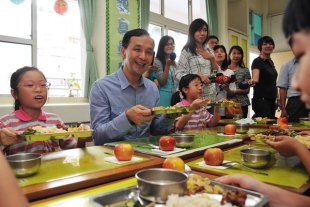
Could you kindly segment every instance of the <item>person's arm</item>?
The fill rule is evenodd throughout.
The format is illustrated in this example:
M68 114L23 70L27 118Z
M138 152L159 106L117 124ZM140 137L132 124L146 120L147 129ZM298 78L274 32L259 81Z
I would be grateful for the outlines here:
M252 86L253 86L257 83L259 82L260 70L258 68L254 68L253 70L252 68L252 79L249 80L249 84Z
M16 143L18 139L17 140L17 135L16 131L12 128L8 127L0 127L1 131L0 129L0 145L10 145Z
M286 107L285 109L287 94L287 89L285 88L279 88L279 102L280 106L279 106L281 110L281 115L279 116L283 117L286 117L287 116Z
M219 66L216 62L213 54L210 52L204 49L198 49L197 47L197 53L201 55L204 59L209 60L211 64L211 68L212 70L216 70L220 67Z
M20 186L19 186L15 177L12 170L10 168L2 153L0 151L0 176L1 180L0 185L0 206L7 207L14 207L18 206L19 207L23 207L30 206L22 191Z
M275 141L266 141L266 143L275 149L282 155L287 157L295 155L297 155L305 167L309 174L310 174L310 152L307 148L306 146L305 146L297 140L288 136L277 136Z
M95 82L93 85L90 96L90 110L91 124L94 131L93 133L94 141L96 145L101 145L107 142L112 142L117 140L121 138L128 133L131 128L134 127L133 122L131 124L126 115L126 111L119 114L113 119L111 120L112 111L112 107L117 107L110 105L108 97L108 93L106 92L104 87L100 87L99 83ZM131 118L133 113L129 112Z
M193 113L193 111L190 112L182 115L176 119L175 126L176 130L183 130L188 121L190 120Z
M244 94L245 94L245 95L249 93L250 89L251 88L246 89L242 89L238 88L232 90L228 87L227 86L227 91L229 95Z
M217 126L217 125L219 121L219 108L220 107L216 106L214 108L214 113L212 117L210 122L208 123L208 127L213 127Z
M156 70L155 68L156 75L157 73L157 78L160 85L161 86L162 86L166 85L169 74L169 70L171 65L172 65L173 62L170 60L167 61L164 67L164 69L162 63L157 59L155 59L154 63Z
M245 68L246 72L245 71L245 75L242 81L247 81L251 79L251 74L248 68ZM249 94L250 90L250 88L246 89L239 89L237 90L241 90L241 94L246 94L244 95Z
M190 112L179 117L178 118L175 123L175 128L178 130L183 130L188 121L192 118L191 117L194 113L194 111L202 107L203 106L208 105L206 104L210 103L210 100L206 99L205 100L197 99L193 101L190 106Z
M302 131L297 134L303 135L307 135L310 136L310 131Z
M251 177L247 175L241 174L234 174L232 175L228 175L217 178L217 180L223 183L233 185L237 185L243 188L258 192L264 195L269 198L270 201L268 206L271 207L292 207L290 206L299 207L305 207L310 206L310 197L305 196L301 195L282 189L278 187L267 184L266 184Z
M153 81L157 88L158 87L160 86L160 85L158 80L156 79L153 80Z
M289 63L283 65L281 68L277 82L277 87L279 88L278 92L279 96L279 103L278 103L281 110L281 117L285 117L287 116L286 107L285 109L287 96L287 91L289 87L290 83L289 76L290 62L287 62Z

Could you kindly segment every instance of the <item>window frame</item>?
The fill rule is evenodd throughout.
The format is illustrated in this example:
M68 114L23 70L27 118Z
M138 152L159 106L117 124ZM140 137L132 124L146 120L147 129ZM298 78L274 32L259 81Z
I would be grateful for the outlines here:
M0 35L0 42L10 43L14 44L18 44L27 45L31 46L31 57L32 55L31 62L32 66L37 67L37 55L38 57L37 42L38 38L37 37L37 1L39 0L30 0L31 2L31 37L30 39L10 36ZM47 99L46 104L60 104L65 103L63 104L72 103L87 103L89 102L88 98L84 97L52 97L48 96L48 101ZM4 105L5 106L12 104L14 100L10 94L0 94L0 96L2 100L0 106ZM85 76L86 75L82 74L82 85L85 81ZM85 40L81 40L81 44L83 45L85 44ZM81 58L85 58L82 53ZM84 67L82 63L81 65L83 67ZM84 70L82 69L82 71L86 71ZM84 62L83 59L82 62Z
M249 27L251 32L249 32L249 45L252 47L257 47L257 44L255 42L255 32L254 34L255 29L256 25L255 27L254 15L256 15L260 17L261 19L261 27L260 29L262 34L261 35L262 38L263 34L263 15L258 12L257 12L252 9L249 10ZM250 21L251 18L252 21ZM252 28L251 26L252 24Z
M166 17L164 15L165 8L164 7L164 1L166 0L160 0L161 2L161 14L155 13L151 11L150 10L149 20L149 24L154 24L154 25L162 27L162 36L165 35L167 35L168 31L168 28L175 31L186 34L186 36L188 32L188 28L190 24L193 20L192 9L193 8L192 6L193 0L188 0L188 24L185 24ZM204 20L207 21L207 14Z

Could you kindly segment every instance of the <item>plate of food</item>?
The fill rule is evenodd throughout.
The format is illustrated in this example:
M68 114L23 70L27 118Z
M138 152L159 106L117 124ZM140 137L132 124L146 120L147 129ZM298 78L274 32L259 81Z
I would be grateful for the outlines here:
M92 131L88 125L82 124L80 126L76 127L58 127L60 126L45 127L39 126L31 127L24 131L19 131L18 133L18 137L25 139L27 141L43 141L51 139L62 139L66 138L71 135L78 138L87 138L92 136Z
M276 141L276 136L282 136L280 135L289 136L296 139L304 145L309 149L310 149L310 136L300 135L299 136L298 131L292 130L278 129L280 130L269 130L261 133L249 135L252 140L254 140L259 143L263 143L268 140L269 141Z
M190 111L190 107L188 106L189 107L181 106L169 106L171 107L157 106L159 107L154 107L151 109L153 114L157 115L160 114L185 114L189 112Z
M254 118L254 121L258 124L269 124L276 123L276 120L274 119L270 119L267 117L258 117Z
M139 188L135 186L110 192L95 196L92 198L92 202L97 206L108 206L112 207L121 206L126 206L165 207L182 206L193 207L191 206L199 207L203 206L226 207L238 206L253 207L260 207L266 205L268 202L268 198L259 193L240 188L235 186L223 184L215 181L212 181L207 178L203 178L199 175L191 174L187 181L187 191L185 195L178 195L176 194L168 195L168 200L164 203L156 203L143 199L140 195Z
M295 135L295 139L296 139L304 145L309 149L310 149L310 136L297 135L296 137Z
M208 105L213 106L219 106L223 107L230 106L235 106L236 104L240 104L240 103L233 101L235 100L222 99L218 101L210 101L212 102Z

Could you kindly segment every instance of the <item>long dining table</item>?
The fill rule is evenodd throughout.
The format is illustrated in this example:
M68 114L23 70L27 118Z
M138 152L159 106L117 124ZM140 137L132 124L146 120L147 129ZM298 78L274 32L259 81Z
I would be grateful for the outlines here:
M105 159L113 157L113 144L108 146L95 146L83 148L62 151L49 154L43 157L41 169L38 174L28 178L18 180L25 194L33 206L69 206L68 204L74 200L80 199L81 203L75 202L71 206L92 206L91 198L95 195L113 190L119 189L136 185L136 180L133 175L141 169L156 167L161 167L166 156L161 156L160 154L146 153L135 151L135 156L138 160L127 163L115 163L107 162ZM256 146L255 142L251 141L248 136L241 135L230 136L226 136L221 133L222 126L213 128L191 132L200 137L199 142L205 144L210 142L201 142L201 139L217 139L219 142L218 146L212 142L202 150L201 146L197 145L192 149L186 149L180 157L191 167L194 173L213 179L224 174L229 174L239 172L247 174L245 170L241 168L231 169L228 173L205 168L197 165L203 158L203 153L205 149L216 146L222 148L227 155L235 158L239 147L246 146ZM301 166L299 173L302 179L306 180L302 185L297 187L284 186L278 185L284 188L296 192L302 193L309 189L310 184ZM265 130L265 128L251 128L249 133L258 133ZM234 139L242 140L231 144L226 143ZM142 140L150 140L154 145L154 139L146 138ZM266 171L273 172L272 167ZM174 156L174 154L169 154L168 156ZM287 172L291 172L289 168ZM84 202L85 205L80 204Z
M140 169L154 167L160 167L163 161L162 158L136 152L135 152L134 157L136 161L126 162L109 161L109 158L114 158L113 150L111 148L100 146L92 146L92 147L72 149L51 153L43 156L41 166L39 172L31 177L21 178L17 180L21 186L26 197L31 201L40 199L73 191L84 188L114 181L124 178L132 176Z

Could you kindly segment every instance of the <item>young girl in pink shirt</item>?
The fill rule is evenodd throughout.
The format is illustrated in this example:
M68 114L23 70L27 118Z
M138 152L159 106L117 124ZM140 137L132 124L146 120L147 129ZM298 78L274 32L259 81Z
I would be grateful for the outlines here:
M65 139L59 140L55 140L28 142L17 137L18 131L24 131L31 127L39 126L46 127L51 127L64 124L62 120L55 114L44 112L42 109L47 99L47 93L50 86L50 83L46 81L44 74L36 68L32 67L24 67L19 69L12 74L10 82L12 96L15 100L15 110L13 113L5 115L0 118L0 145L4 153L8 155L24 152L42 153L41 154L54 151L59 148L64 149L74 148L77 146L77 142L75 138L71 136Z
M175 93L174 98L182 96L182 97L177 105L182 106L190 106L191 110L188 114L178 117L176 121L175 126L176 130L195 130L202 129L206 127L211 127L216 126L219 120L218 117L218 109L219 108L215 107L214 112L215 116L209 113L206 106L211 101L207 99L203 100L200 99L203 93L203 84L201 79L199 75L195 74L187 74L180 79L179 86L179 92Z

